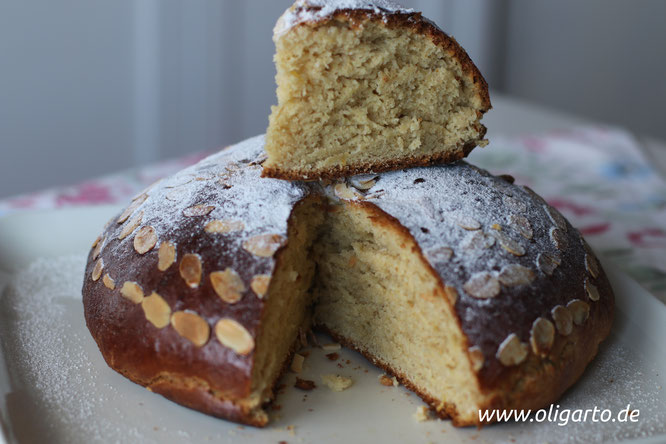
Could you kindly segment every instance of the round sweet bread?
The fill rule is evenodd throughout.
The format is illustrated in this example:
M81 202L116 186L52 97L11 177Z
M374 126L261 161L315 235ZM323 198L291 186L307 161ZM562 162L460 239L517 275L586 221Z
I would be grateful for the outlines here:
M261 178L264 137L260 136L226 149L146 190L108 224L90 251L83 289L86 322L108 365L133 381L180 404L230 420L263 427L269 419L262 406L273 398L273 388L299 342L299 333L313 327L324 329L347 346L358 350L420 395L441 417L451 417L456 425L479 424L478 409L537 409L555 401L579 377L610 330L614 305L613 293L601 266L577 230L557 211L529 189L462 162L351 178L333 184L297 183Z

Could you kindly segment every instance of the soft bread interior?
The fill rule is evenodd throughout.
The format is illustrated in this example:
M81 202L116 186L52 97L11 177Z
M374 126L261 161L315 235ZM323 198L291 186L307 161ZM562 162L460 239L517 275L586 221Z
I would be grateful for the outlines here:
M373 20L355 25L344 19L335 19L321 26L298 26L276 41L277 91L278 105L273 108L267 135L266 151L269 157L263 167L306 172L314 172L351 164L375 164L457 150L467 141L475 141L480 138L479 111L483 105L474 85L453 57L426 37L411 30L386 26Z
M428 401L437 401L436 408L440 411L456 410L461 415L476 415L478 388L467 354L467 343L454 316L446 294L439 289L439 280L424 262L413 239L396 228L394 223L359 205L345 204L326 218L324 233L315 247L318 269L316 295L315 322L348 341L383 367L387 367Z
M310 256L313 242L324 219L323 203L321 198L309 198L299 203L294 209L290 217L288 231L288 242L285 248L278 253L277 265L265 296L266 302L261 321L261 327L256 341L255 362L252 378L252 394L257 408L272 398L274 386L292 353L300 331L306 331L310 326L312 298L311 288L315 272L315 265Z
M298 340L299 330L309 328L312 322L339 336L395 374L443 413L455 410L461 417L475 418L480 395L467 353L467 343L454 315L446 293L440 289L438 278L424 262L413 239L396 224L369 207L351 203L331 205L324 212L319 201L308 201L300 204L295 208L290 221L288 246L281 253L275 273L270 285L256 350L256 359L252 385L257 407L271 398L273 386Z

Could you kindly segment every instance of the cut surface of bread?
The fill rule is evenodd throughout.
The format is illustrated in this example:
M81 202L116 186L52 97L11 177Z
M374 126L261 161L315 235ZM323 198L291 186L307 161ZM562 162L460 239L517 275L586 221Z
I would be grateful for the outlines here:
M263 309L260 329L258 333L255 361L252 372L252 391L257 403L252 407L265 416L261 406L272 399L274 387L277 380L286 366L296 347L299 333L310 329L312 298L311 287L315 272L315 264L309 255L319 227L323 221L322 199L311 197L299 203L290 216L287 245L278 254L277 265L272 277L267 275L264 279L271 279L263 296L267 302ZM262 422L267 423L267 416Z
M266 139L267 160L262 174L269 177L309 180L321 178L336 178L355 173L390 170L411 166L455 161L465 156L484 139L485 129L479 120L490 107L486 83L463 49L453 40L418 14L401 10L386 14L383 10L361 9L333 9L330 15L309 21L304 19L276 35L277 106L273 107ZM297 16L309 13L307 1L284 14ZM295 19L283 17L282 22Z
M314 249L319 269L315 286L316 302L315 323L365 355L377 364L399 377L402 382L431 403L432 407L445 416L449 412L466 423L474 421L478 406L485 403L467 355L468 345L457 322L446 290L440 289L440 279L423 260L414 241L389 219L381 219L375 210L360 205L348 204L331 210L325 223L324 236Z

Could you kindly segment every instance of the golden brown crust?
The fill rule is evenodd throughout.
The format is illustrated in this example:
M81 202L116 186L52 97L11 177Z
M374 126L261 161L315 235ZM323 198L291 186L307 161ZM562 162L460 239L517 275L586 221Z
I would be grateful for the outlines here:
M350 165L338 165L320 170L282 170L279 166L273 167L268 167L264 164L262 171L262 177L294 181L314 181L322 179L333 180L354 175L368 173L376 173L415 167L451 163L464 158L474 149L483 138L487 129L482 125L483 129L478 140L472 141L455 150L418 157L413 156L379 163L373 163Z

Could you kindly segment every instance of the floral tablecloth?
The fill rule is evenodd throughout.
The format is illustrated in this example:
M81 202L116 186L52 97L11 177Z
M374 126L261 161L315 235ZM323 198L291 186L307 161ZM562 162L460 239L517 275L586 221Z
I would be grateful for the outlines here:
M516 178L516 183L529 185L566 216L583 234L596 251L609 258L659 299L666 304L666 181L650 166L636 140L627 132L614 128L595 126L586 126L565 131L526 135L518 137L494 137L488 147L474 150L468 160L497 174L510 174ZM52 189L0 201L0 217L18 211L59 208L68 206L122 203L153 182L199 160L209 153L201 153L180 159L106 176L73 186Z

